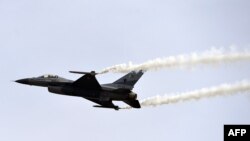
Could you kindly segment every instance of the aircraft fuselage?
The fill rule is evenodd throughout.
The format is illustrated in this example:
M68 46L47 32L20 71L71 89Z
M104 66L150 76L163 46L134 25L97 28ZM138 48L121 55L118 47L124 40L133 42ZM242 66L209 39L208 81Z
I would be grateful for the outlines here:
M70 80L60 77L56 75L45 75L37 77L17 80L16 82L23 84L43 87L47 87L49 92L62 95L82 97L93 102L99 104L93 107L109 108L113 108L117 110L120 108L111 102L113 101L122 101L134 108L141 108L139 101L137 99L137 94L131 91L135 84L140 78L143 74L143 71L133 71L129 73L112 83L100 85L95 77L96 73L92 70L90 73L86 72L82 72L70 71L72 73L79 73L84 75L75 81Z
M52 79L46 78L48 79L34 78L27 78L25 79L21 79L16 81L16 82L24 84L38 86L43 87L47 87L49 92L62 95L72 96L76 96L85 98L89 100L96 100L107 101L112 100L117 101L132 100L136 100L137 96L137 94L131 91L126 90L122 91L116 91L116 89L103 85L100 90L95 90L87 89L76 87L72 85L73 81L66 79L62 78L56 79Z

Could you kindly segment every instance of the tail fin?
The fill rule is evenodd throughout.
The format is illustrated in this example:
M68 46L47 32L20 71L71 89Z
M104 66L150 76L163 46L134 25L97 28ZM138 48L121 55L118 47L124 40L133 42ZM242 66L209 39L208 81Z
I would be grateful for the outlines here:
M140 71L133 71L127 74L119 79L112 83L113 84L123 85L127 87L131 90L132 90L134 86L144 73L141 69Z

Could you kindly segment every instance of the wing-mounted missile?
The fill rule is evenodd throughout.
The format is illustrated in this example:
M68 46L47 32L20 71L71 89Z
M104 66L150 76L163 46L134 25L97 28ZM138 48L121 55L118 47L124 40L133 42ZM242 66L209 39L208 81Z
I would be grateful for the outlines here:
M103 106L99 105L95 105L92 107L101 108L112 108L116 110L122 109L121 108L115 105L116 106Z
M90 74L94 76L99 74L101 73L96 73L95 71L87 72L73 71L69 71L70 73L81 74Z

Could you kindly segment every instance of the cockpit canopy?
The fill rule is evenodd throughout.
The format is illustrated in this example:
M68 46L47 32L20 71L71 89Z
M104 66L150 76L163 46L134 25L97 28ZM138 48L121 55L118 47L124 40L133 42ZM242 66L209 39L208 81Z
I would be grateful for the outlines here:
M39 78L58 78L58 76L56 75L47 74L43 75L38 77Z

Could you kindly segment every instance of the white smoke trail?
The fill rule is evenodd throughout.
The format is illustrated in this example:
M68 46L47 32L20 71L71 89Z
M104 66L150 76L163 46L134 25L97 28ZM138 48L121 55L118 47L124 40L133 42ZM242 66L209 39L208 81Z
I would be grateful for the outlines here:
M227 51L222 50L224 49L217 49L213 48L209 51L208 51L201 53L194 53L187 55L170 56L168 57L163 58L159 58L152 60L139 64L132 64L134 63L130 62L127 64L120 64L109 67L106 68L101 71L101 73L114 72L118 72L122 73L129 72L135 70L146 70L144 71L151 70L156 70L166 68L188 68L193 67L199 65L211 64L226 63L244 60L250 60L250 53L249 51L239 52L235 50Z
M216 96L230 95L240 93L246 92L250 92L250 82L248 81L243 81L232 84L223 84L219 86L215 87L208 88L204 88L199 90L189 91L191 92L178 93L174 95L170 96L169 95L157 96L152 97L145 99L140 102L142 107L155 106L180 102L184 101L197 100L201 99L202 98L206 98ZM129 109L129 107L124 108L127 109Z

